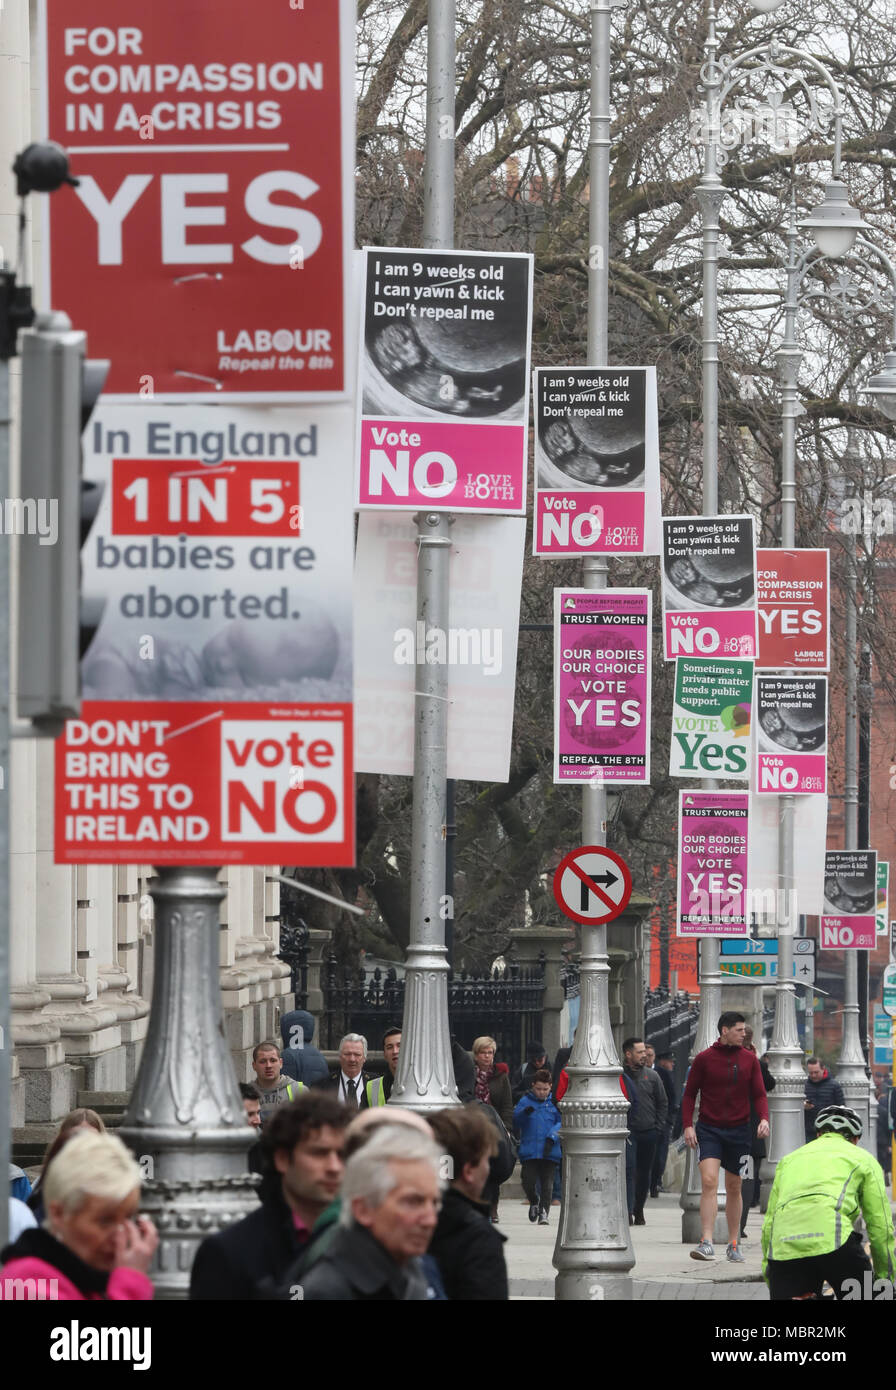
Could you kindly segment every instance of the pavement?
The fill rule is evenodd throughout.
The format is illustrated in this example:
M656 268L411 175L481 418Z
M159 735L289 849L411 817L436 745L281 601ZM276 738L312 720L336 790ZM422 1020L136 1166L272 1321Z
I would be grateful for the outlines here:
M692 1260L689 1253L694 1246L682 1244L679 1192L670 1192L648 1201L645 1207L646 1226L630 1228L636 1263L631 1271L633 1300L693 1300L768 1301L768 1290L761 1278L760 1232L762 1219L758 1211L751 1212L742 1249L746 1263L734 1265L725 1259L725 1247L716 1245L716 1262L703 1263ZM548 1227L528 1222L528 1204L523 1198L517 1183L512 1180L502 1190L499 1228L507 1238L505 1250L512 1299L553 1300L555 1272L552 1263L561 1207L552 1206Z

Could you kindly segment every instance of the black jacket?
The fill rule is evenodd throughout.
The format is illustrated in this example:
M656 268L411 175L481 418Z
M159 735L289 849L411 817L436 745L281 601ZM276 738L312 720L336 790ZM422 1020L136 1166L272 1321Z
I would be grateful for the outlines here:
M314 1083L316 1087L332 1093L337 1100L343 1100L340 1081L341 1069L338 1069L324 1080ZM367 1109L366 1088L367 1082L373 1079L374 1074L363 1069L356 1079L358 1085L359 1109Z
M656 1072L646 1066L641 1068L624 1067L624 1073L629 1085L637 1091L637 1104L629 1114L628 1125L630 1132L634 1134L655 1129L663 1130L667 1121L668 1105L666 1089Z
M807 1078L805 1085L805 1099L810 1102L810 1107L804 1111L805 1132L807 1140L815 1139L815 1120L820 1110L831 1105L844 1105L844 1094L840 1083L831 1076L825 1068L821 1079L815 1082Z
M268 1298L301 1252L306 1241L296 1231L291 1212L283 1198L280 1174L266 1174L258 1191L262 1202L256 1211L223 1231L206 1238L198 1248L192 1268L189 1296L191 1300L250 1300Z
M450 1187L445 1194L436 1230L428 1252L435 1258L441 1272L445 1291L449 1300L475 1300L490 1301L507 1300L509 1296L506 1265L503 1250L504 1237L490 1222L488 1208Z
M670 1129L674 1121L678 1101L676 1095L674 1076L667 1068L656 1065L653 1069L660 1080L666 1092L668 1107L666 1124Z
M428 1282L418 1260L413 1260L404 1266L399 1266L380 1243L364 1227L355 1224L341 1228L325 1252L302 1279L302 1301L428 1301Z

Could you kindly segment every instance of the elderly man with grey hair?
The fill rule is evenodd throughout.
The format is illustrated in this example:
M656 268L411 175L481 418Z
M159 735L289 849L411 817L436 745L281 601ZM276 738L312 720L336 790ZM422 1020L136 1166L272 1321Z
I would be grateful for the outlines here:
M348 1033L342 1038L339 1048L339 1069L330 1075L327 1080L317 1083L322 1090L327 1090L334 1094L337 1099L355 1109L360 1108L365 1098L365 1088L372 1075L364 1070L364 1063L368 1052L367 1040L359 1033Z
M347 1162L342 1186L340 1230L325 1252L302 1281L303 1301L427 1301L429 1285L421 1264L436 1226L441 1203L440 1151L432 1139L406 1126L384 1125Z

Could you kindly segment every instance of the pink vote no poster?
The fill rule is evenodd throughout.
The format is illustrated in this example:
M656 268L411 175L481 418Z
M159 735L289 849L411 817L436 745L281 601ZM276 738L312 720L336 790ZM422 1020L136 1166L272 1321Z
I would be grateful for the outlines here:
M684 937L729 937L748 934L747 875L749 796L747 792L701 791L681 791L680 796L678 935Z
M621 589L602 591L554 589L555 641L555 732L554 783L649 783L650 720L651 598L649 590Z

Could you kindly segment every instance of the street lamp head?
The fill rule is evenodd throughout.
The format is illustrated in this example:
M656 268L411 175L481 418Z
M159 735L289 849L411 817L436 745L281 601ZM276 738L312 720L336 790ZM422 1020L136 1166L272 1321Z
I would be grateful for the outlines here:
M883 370L870 378L863 389L865 394L871 397L873 405L889 420L896 421L896 351L890 351L885 354Z
M827 258L838 259L848 254L853 247L858 231L869 230L858 210L849 203L846 186L839 179L831 179L826 186L823 202L807 217L800 219L799 227L811 229L818 250Z
M785 0L749 0L752 9L759 13L770 13L778 9Z

